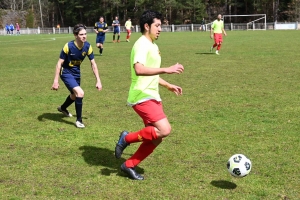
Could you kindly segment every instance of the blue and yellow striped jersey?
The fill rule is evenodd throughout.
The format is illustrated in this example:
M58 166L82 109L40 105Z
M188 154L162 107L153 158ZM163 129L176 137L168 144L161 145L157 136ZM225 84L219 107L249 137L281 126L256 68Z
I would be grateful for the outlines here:
M114 29L119 29L120 22L118 21L120 20L113 20L113 23L111 23L119 26L114 26Z
M104 36L105 34L106 33L102 31L105 30L108 28L107 23L103 22L104 23L96 22L95 25L94 29L98 29L96 30L100 33L97 34L97 36Z
M93 50L91 45L87 42L85 42L83 47L81 49L76 45L75 41L71 41L67 43L66 43L63 48L60 54L60 58L64 60L61 70L61 74L68 73L69 73L76 77L80 77L80 66L85 57L88 56L89 60L93 60L94 58Z

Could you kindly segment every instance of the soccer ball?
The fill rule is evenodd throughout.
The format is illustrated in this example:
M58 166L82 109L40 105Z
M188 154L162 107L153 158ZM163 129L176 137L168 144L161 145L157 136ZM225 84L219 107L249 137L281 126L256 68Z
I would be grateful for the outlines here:
M250 159L248 159L245 155L241 154L236 154L232 156L231 156L228 161L227 164L227 168L229 172L232 176L241 178L246 176L250 173L252 166Z

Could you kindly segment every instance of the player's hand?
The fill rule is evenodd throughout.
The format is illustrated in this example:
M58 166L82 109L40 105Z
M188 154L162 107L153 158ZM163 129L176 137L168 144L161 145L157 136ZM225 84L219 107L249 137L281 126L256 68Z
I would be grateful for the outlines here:
M227 36L226 32L224 32L224 36Z
M51 90L58 90L59 88L59 83L58 82L54 82L51 88Z
M174 92L178 97L178 95L182 95L182 88L178 86L172 84L168 84L167 88L168 88L169 91Z
M213 34L212 35L211 33L210 38L213 39Z
M96 83L96 87L98 90L99 91L103 90L102 89L102 84L99 82Z
M183 65L182 65L178 63L174 65L173 65L168 68L167 69L166 73L171 74L175 73L179 74L183 72L184 70L184 69Z

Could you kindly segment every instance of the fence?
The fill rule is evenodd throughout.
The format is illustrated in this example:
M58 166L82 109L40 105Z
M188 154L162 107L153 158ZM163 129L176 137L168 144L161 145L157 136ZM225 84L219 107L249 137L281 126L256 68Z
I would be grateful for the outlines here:
M300 30L300 24L297 22L279 22L275 23L255 23L255 28L254 25L250 25L247 23L225 23L224 26L225 30L285 30L289 29ZM209 31L211 27L211 24L205 24L204 27L200 24L186 24L182 25L162 25L162 31L167 32L175 32L192 31L190 32L197 31ZM72 34L72 27L53 28L43 28L37 27L39 28L21 28L20 31L21 34ZM137 25L133 28L133 32L139 32L141 28ZM90 33L94 32L94 27L87 27L87 32ZM7 35L6 29L0 30L0 35ZM121 32L126 32L125 26L121 26L120 29ZM113 26L108 26L109 32L113 32ZM15 29L14 34L17 33Z

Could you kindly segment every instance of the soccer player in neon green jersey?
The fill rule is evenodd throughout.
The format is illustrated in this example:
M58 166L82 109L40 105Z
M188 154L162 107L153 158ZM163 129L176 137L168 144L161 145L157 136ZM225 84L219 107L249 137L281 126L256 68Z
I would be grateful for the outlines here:
M220 13L217 17L217 19L213 22L211 26L210 35L211 39L214 38L214 44L211 48L210 50L212 53L213 48L217 47L216 54L219 55L219 51L221 47L222 41L223 43L222 32L223 32L225 36L227 35L225 30L224 29L224 22L222 20L222 16Z
M131 85L129 90L129 94L127 102L142 119L144 123L145 127L136 132L132 132L124 131L120 133L119 140L115 148L115 157L120 158L124 150L129 144L134 143L141 142L141 144L137 151L127 160L121 165L121 170L134 180L142 180L145 178L135 171L135 167L154 151L155 148L162 142L163 138L168 136L171 131L171 126L164 112L159 93L159 84L177 95L182 95L182 88L178 86L171 84L159 77L160 74L179 74L184 71L184 67L178 63L169 67L164 68L160 68L161 64L161 55L157 45L153 42L159 38L161 30L161 21L162 15L155 11L145 11L140 18L140 24L142 35L135 43L132 49L130 61L131 77Z
M75 101L76 116L76 120L75 124L77 128L84 128L85 126L82 121L82 108L84 93L83 89L80 86L81 79L80 66L82 62L86 56L89 58L91 65L93 71L96 78L96 87L99 91L102 89L102 85L100 79L97 66L94 59L94 56L92 47L87 41L86 27L82 24L78 24L74 26L73 32L75 40L66 43L61 51L59 59L56 66L54 81L51 89L55 90L59 90L59 84L58 80L59 76L70 92L65 101L62 105L57 108L59 112L63 113L66 117L72 117L72 114L66 109Z

